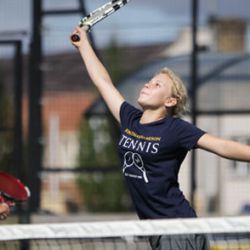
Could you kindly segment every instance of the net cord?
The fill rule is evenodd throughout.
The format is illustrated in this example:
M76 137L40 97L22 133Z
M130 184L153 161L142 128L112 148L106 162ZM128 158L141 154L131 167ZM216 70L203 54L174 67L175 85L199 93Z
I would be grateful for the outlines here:
M101 238L109 238L124 237L137 236L162 235L166 234L170 235L181 234L193 234L226 233L250 233L250 216L244 216L242 217L233 217L211 218L178 219L173 219L145 220L115 221L76 223L64 223L42 224L24 224L4 225L0 226L0 241L22 240L29 239L66 239L73 238L77 239L82 238L82 239Z

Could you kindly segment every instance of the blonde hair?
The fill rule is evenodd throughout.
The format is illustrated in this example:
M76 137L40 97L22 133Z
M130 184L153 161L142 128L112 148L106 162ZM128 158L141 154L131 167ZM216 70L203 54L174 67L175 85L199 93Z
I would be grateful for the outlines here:
M187 90L183 82L182 81L173 71L166 67L164 67L157 73L160 74L165 74L171 79L172 83L172 96L177 99L177 103L172 109L172 116L182 116L186 111L187 113L187 98L188 100Z

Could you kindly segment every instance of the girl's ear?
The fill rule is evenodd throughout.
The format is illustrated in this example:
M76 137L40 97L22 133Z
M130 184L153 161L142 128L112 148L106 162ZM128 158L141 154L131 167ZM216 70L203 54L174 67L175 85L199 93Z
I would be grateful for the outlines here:
M170 98L167 98L165 102L165 106L168 108L176 106L177 102L177 99L173 97L168 97Z

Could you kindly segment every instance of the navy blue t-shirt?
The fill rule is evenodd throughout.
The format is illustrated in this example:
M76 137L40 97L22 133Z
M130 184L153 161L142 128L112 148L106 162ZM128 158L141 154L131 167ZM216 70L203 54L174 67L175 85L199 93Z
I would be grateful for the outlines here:
M189 150L195 147L198 140L205 132L199 129L193 125L179 118L171 117L167 117L158 121L145 124L140 123L142 112L124 101L120 109L121 129L121 135L118 146L122 165L122 171L125 177L135 208L140 219L177 218L196 217L196 213L185 198L179 188L178 177L179 168Z

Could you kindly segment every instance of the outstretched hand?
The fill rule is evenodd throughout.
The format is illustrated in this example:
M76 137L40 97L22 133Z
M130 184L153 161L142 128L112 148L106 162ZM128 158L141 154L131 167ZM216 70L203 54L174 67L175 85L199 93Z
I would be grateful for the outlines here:
M15 206L15 203L12 201L10 200L6 201L0 194L0 220L5 220L8 216L10 213L10 211L11 207Z
M6 203L0 203L0 220L5 220L9 214L10 212L10 208L8 204Z

